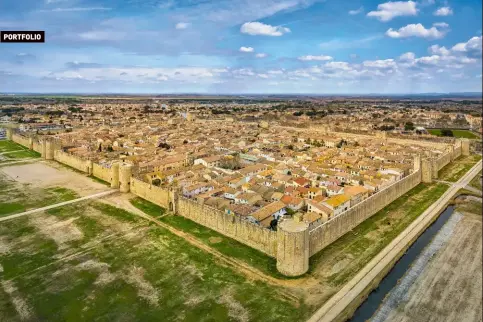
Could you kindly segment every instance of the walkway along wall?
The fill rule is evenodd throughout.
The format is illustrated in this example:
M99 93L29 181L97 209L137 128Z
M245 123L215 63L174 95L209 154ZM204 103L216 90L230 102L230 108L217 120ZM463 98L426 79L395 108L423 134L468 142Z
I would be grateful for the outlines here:
M336 217L313 229L309 232L310 236L310 256L315 254L364 221L413 188L421 182L421 169L371 196L362 202L358 204Z

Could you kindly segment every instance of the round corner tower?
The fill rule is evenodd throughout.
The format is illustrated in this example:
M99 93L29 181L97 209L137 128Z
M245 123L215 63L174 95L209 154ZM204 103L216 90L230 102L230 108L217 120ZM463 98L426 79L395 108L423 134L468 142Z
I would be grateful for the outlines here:
M120 192L122 192L126 193L130 191L130 181L132 174L132 165L128 164L121 164L119 167L119 186Z
M280 221L277 232L277 267L278 271L287 276L297 276L302 275L308 271L309 267L309 235L308 224L304 222L298 222L291 219Z

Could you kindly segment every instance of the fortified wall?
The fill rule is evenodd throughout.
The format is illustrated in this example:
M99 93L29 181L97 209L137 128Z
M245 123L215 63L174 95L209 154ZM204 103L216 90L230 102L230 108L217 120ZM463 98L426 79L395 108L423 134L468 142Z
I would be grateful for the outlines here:
M224 213L224 212L206 205L200 204L194 200L183 197L179 197L177 205L177 214L216 231L220 233L258 250L272 257L276 257L277 251L277 233L244 220L239 216Z
M469 140L458 140L454 146L446 146L446 152L437 158L429 156L415 157L413 172L401 180L378 192L336 217L314 228L303 222L297 222L291 219L281 221L277 231L272 231L246 221L239 216L227 214L222 211L199 203L194 200L183 197L175 190L164 189L142 181L133 177L131 164L114 163L109 166L100 165L64 152L54 141L48 138L44 138L40 141L17 134L12 133L12 129L7 129L7 138L15 142L40 152L44 159L52 159L110 183L112 188L118 189L122 192L131 192L135 195L167 209L177 214L225 235L277 259L277 269L282 273L289 276L297 276L306 273L309 267L309 258L332 243L343 235L422 182L431 182L436 177L439 170L453 160L461 155L469 155Z

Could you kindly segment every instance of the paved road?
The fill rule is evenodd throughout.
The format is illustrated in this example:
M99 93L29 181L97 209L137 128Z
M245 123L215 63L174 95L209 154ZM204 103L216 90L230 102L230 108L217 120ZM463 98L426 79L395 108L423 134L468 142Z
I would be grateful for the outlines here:
M34 161L38 161L42 159L38 158L25 158L27 159L22 159L18 161L7 162L1 163L0 161L0 167L2 166L6 166L14 164L23 163Z
M4 155L12 153L26 151L30 151L28 150L23 149L21 150L17 150L4 152L0 153L0 155Z
M451 185L449 189L434 203L412 223L371 261L350 281L315 313L308 321L311 322L327 322L334 321L345 309L350 304L357 300L364 289L368 288L373 280L380 275L391 262L402 253L411 240L415 240L419 233L423 231L431 223L432 219L436 216L445 208L447 204L461 188L467 186L472 179L481 171L482 162L481 160L473 167L459 180Z
M119 191L114 189L112 190L106 191L91 195L82 197L77 199L71 200L40 208L35 209L20 213L11 215L10 216L0 217L0 222L24 216L43 211L75 203L86 200L103 197L114 193Z

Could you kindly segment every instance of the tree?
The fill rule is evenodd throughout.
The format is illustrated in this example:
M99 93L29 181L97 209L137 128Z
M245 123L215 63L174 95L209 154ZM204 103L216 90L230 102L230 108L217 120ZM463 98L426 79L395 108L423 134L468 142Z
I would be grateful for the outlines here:
M454 137L454 135L452 131L453 130L447 129L442 129L441 131L441 135L447 137Z
M406 131L410 131L414 130L415 127L414 126L413 122L409 122L411 121L405 123L405 129Z

